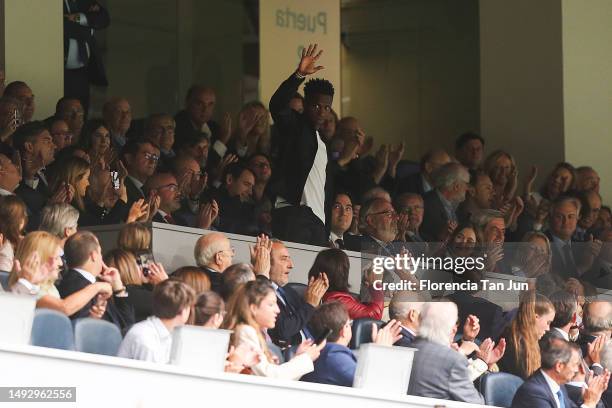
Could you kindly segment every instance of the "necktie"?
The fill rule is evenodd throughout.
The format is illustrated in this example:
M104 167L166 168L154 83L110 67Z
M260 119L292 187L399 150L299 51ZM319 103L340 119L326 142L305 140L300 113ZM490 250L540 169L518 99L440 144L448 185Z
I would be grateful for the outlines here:
M296 313L295 309L292 304L288 302L285 290L281 287L279 286L277 289L277 293L282 302L288 309L291 314L295 315ZM301 330L302 335L306 339L312 339L314 338L305 325Z
M566 408L563 394L561 390L560 390L555 394L558 396L559 400L559 408Z
M565 264L566 268L570 268L575 269L575 263L573 257L573 255L570 244L566 244L563 248L563 251L565 260Z
M170 214L168 214L164 216L164 220L168 223L173 225L176 224L174 219L173 218Z
M345 248L344 244L343 239L337 239L335 242L337 248L341 249L345 249Z

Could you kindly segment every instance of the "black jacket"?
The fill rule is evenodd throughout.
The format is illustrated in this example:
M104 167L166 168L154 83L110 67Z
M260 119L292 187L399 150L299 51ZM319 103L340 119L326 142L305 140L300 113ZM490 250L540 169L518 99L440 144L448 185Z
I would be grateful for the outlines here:
M294 206L299 206L306 181L314 162L318 147L318 143L316 131L308 122L304 114L300 114L289 107L289 102L303 81L293 74L282 83L271 98L269 108L280 136L283 140L283 148L280 154L279 161L280 167L273 173L278 177L274 183L274 193L286 200ZM333 178L338 164L329 160L326 169L325 202L329 204L333 191Z
M134 314L134 309L128 300L129 294L128 297L120 297L114 296L108 301L105 313L102 318L114 324L120 328L124 335L134 323L135 319ZM61 282L58 286L58 290L62 299L92 284L76 270L70 268L63 276ZM80 310L69 317L72 319L85 318L89 316L90 309L95 304L96 298L94 297Z
M285 304L277 295L277 302L280 312L277 318L275 327L268 332L274 343L280 346L297 346L301 343L302 339L300 331L304 329L316 309L309 304L292 289L285 285L282 289L284 296Z
M95 85L102 86L108 85L107 79L103 63L96 44L96 40L93 34L94 30L106 29L110 24L110 17L108 11L95 0L69 0L70 10L67 9L66 2L63 2L63 14L84 13L87 19L87 27L64 18L64 64L67 60L69 45L69 40L74 39L78 42L80 47L87 43L89 49L89 58L87 65L90 82ZM90 11L95 5L98 9L95 11Z
M436 190L434 189L425 194L423 198L425 211L420 229L421 234L426 241L431 242L435 242L439 241L440 233L446 229L449 219L444 206Z

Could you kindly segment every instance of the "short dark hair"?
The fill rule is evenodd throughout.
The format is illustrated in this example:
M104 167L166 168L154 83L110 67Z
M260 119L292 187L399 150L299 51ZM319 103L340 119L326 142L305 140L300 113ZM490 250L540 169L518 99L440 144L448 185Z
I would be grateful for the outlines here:
M128 154L132 155L136 155L140 150L143 145L148 144L152 145L155 148L159 150L159 146L153 142L146 138L138 137L139 138L128 139L126 143L121 151L121 156L124 157Z
M308 325L313 335L317 337L323 334L327 329L331 329L332 333L327 338L328 342L336 342L339 338L341 329L342 329L349 319L349 315L344 305L341 302L335 301L333 302L325 303L317 308L310 319Z
M329 286L328 291L333 291L348 292L350 287L348 280L350 265L349 259L345 252L340 249L334 248L329 248L318 253L308 274L309 279L312 277L317 278L320 273L326 273L329 281Z
M100 245L96 237L91 231L82 230L77 232L68 239L65 244L64 251L66 262L69 268L76 268L86 263L90 253L97 249Z
M334 88L332 84L328 80L317 78L315 78L308 81L304 86L304 93L305 99L310 99L317 95L325 95L329 96L333 98L334 94Z
M551 324L552 327L560 328L565 326L571 322L573 317L577 310L577 300L574 294L572 294L564 290L560 290L550 295L549 298L553 305L555 310L555 317Z
M79 101L80 104L80 100L76 97L72 96L63 96L57 101L55 111L55 115L59 114L62 110L66 109L67 105L68 102L73 100L78 101Z
M544 344L541 351L541 365L542 369L553 369L557 363L567 363L570 361L572 354L572 347L570 347L570 343L563 339L555 338Z
M34 121L24 124L17 128L13 134L13 143L14 147L20 151L23 151L26 143L30 142L30 143L34 142L37 137L42 133L47 130L47 126L45 122L41 121Z
M87 121L84 125L82 129L81 134L79 141L79 146L86 151L89 151L92 145L92 137L94 132L98 129L102 127L108 130L107 126L104 121L100 118L94 118Z
M194 319L193 324L201 326L206 324L212 316L225 310L225 304L223 299L216 293L212 291L202 292L197 298L194 307Z
M224 173L223 177L224 183L227 178L228 175L231 175L234 181L240 177L243 173L244 171L248 171L249 172L255 176L252 170L249 168L240 163L233 163L229 165L228 165Z
M459 150L465 146L469 141L474 140L479 140L483 146L483 148L485 144L485 140L478 134L474 132L467 132L462 134L456 139L455 144L455 150Z
M153 315L161 319L172 319L181 313L183 309L193 306L196 296L194 290L186 284L180 281L173 279L168 279L155 286L152 295L152 307Z
M23 81L13 81L6 85L6 86L4 90L3 96L9 96L16 97L16 93L18 89L19 88L24 87L24 86L29 88L29 86Z

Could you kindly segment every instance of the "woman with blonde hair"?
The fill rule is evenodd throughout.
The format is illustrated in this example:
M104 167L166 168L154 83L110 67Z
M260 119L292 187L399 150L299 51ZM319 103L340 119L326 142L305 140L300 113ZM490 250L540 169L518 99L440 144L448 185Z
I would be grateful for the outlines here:
M71 157L54 167L53 177L51 186L51 191L58 191L58 189L63 188L70 190L73 197L71 204L81 212L85 212L85 203L84 199L89 185L90 165L87 161L79 157Z
M23 238L23 231L28 221L26 205L18 196L5 196L0 198L0 233L3 239L0 242L0 271L9 272L13 268L14 253L19 243Z
M120 231L117 242L117 247L130 252L136 255L141 253L150 251L151 247L151 231L147 225L139 222L133 222L125 225Z
M538 342L550 327L555 315L555 308L548 298L529 290L522 295L518 310L514 319L501 336L506 339L507 345L506 350L498 365L501 371L516 375L525 380L541 367L540 350Z
M169 278L161 264L155 263L148 263L144 265L139 264L135 255L132 253L123 249L117 248L106 253L103 258L105 264L118 270L122 281L126 287L128 294L128 301L134 308L136 322L144 320L148 317L153 315L152 306L152 292L155 285Z
M111 285L105 282L96 282L61 300L59 293L54 284L59 275L59 270L62 265L61 256L61 242L59 238L45 231L36 231L26 235L17 248L15 255L15 265L9 277L9 285L14 293L37 295L36 307L56 310L70 316L84 307L93 298L98 295L105 299L109 298L112 294ZM91 316L100 318L104 311L94 310Z
M172 279L178 280L186 284L192 288L195 292L197 297L198 296L203 293L211 290L211 283L209 278L200 268L191 266L185 266L176 270L172 275Z
M493 199L493 208L500 209L506 204L512 201L515 197L518 183L518 175L515 161L512 155L502 150L497 150L488 155L484 163L484 171L488 174L492 181L494 190Z
M266 342L267 330L275 327L277 317L279 312L275 290L268 280L254 280L240 286L232 296L229 302L226 317L221 327L233 331L231 338L231 344L236 347L246 345L252 347L259 356L259 362L251 367L251 373L255 375L276 378L297 380L303 375L314 370L313 362L318 358L321 350L325 345L325 340L319 345L314 344L309 340L303 342L298 348L294 356L290 361L280 364L271 354Z

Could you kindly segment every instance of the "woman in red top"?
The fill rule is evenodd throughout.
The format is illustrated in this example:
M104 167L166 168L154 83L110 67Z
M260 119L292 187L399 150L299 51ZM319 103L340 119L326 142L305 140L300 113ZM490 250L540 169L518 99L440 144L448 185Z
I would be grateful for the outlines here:
M309 279L315 279L322 273L326 273L329 281L329 287L323 298L323 302L339 301L345 306L351 319L364 318L371 318L379 320L382 318L384 306L384 293L380 290L375 290L371 284L368 285L371 297L371 303L361 303L350 294L348 280L350 265L348 257L342 250L333 248L321 251L317 256L309 272Z

